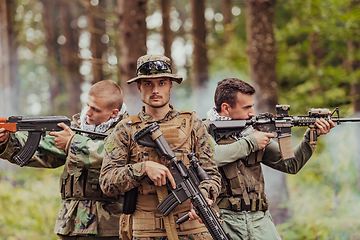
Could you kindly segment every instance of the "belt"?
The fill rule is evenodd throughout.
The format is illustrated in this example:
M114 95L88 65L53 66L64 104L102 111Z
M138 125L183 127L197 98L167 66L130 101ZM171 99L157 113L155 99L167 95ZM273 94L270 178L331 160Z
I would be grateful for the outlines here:
M226 209L231 210L236 212L247 211L253 212L258 211L265 211L268 209L263 209L263 205L264 199L248 199L250 200L250 204L248 205L247 206L244 200L245 199L239 199L239 200L236 204L232 204L229 200L229 198L224 198L218 203L218 207L221 209Z

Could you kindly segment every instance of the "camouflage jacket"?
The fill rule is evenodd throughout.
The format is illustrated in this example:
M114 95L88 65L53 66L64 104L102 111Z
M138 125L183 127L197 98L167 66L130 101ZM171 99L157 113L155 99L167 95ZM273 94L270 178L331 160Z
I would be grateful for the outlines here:
M56 221L54 232L57 234L73 236L80 235L115 236L119 236L119 219L121 214L122 202L116 202L89 200L80 200L72 199L70 200L64 200L60 211ZM31 167L46 168L56 168L65 165L63 175L75 175L85 169L95 169L100 170L104 154L104 140L93 140L90 138L79 134L75 134L71 141L68 154L57 148L54 141L54 137L47 135L41 139L39 146L27 166ZM25 143L27 139L27 133L20 132L10 133L10 137L8 141L0 146L0 158L5 159L12 163L16 164L12 157ZM79 128L80 124L79 118L80 114L75 114L70 127ZM116 123L105 133L110 134L115 127ZM120 117L119 121L128 116L127 112Z
M100 176L100 185L104 193L111 196L115 196L126 192L141 185L141 181L145 175L145 161L149 160L148 153L143 153L142 157L136 156L136 148L137 144L130 140L133 133L131 129L132 122L127 118L119 123L111 135L106 139L105 144L106 152L103 163ZM199 154L199 159L202 164L202 168L207 172L212 180L202 181L199 187L205 196L214 200L218 196L220 188L220 175L213 158L213 149L209 144L209 138L206 130L200 118L196 115L193 128L196 134L196 150ZM171 110L167 114L162 120L157 121L160 125L180 116L180 112L170 105ZM145 124L149 124L156 121L152 117L145 113L144 106L138 115L141 121Z

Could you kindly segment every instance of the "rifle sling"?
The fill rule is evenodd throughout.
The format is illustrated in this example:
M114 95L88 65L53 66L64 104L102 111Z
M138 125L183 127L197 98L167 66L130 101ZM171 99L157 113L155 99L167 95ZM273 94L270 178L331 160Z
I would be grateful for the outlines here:
M171 211L168 216L163 216L163 219L167 236L169 240L178 240L177 230L176 229L176 225L173 214ZM163 186L156 186L156 190L159 203L163 201L163 200L168 194L167 186ZM149 157L150 159L154 159L155 162L160 163L159 157L158 156L154 149L150 149L149 153Z

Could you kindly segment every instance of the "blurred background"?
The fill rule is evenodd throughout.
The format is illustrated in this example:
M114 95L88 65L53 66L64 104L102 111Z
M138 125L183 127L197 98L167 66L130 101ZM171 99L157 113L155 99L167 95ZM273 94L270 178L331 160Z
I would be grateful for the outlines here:
M122 87L130 114L137 114L142 104L135 85L126 85L126 81L135 76L137 57L146 54L164 54L172 59L173 71L185 78L181 85L175 84L171 96L171 103L180 110L195 110L200 117L205 118L208 110L214 105L213 96L218 81L230 77L240 78L256 87L255 103L256 113L269 112L275 113L275 104L290 104L290 115L306 115L310 108L340 108L340 117L358 117L360 109L360 0L350 0L165 0L0 0L0 118L15 115L31 116L62 115L69 117L82 109L88 91L92 84L105 79L111 79ZM360 200L360 147L359 135L360 123L345 123L338 126L325 136L321 136L313 157L296 176L286 175L264 167L267 194L270 202L270 212L283 239L360 239L360 211L357 206ZM61 204L59 190L59 178L62 170L21 168L0 160L0 240L57 239L52 230ZM305 128L294 128L292 141L294 146L301 140Z

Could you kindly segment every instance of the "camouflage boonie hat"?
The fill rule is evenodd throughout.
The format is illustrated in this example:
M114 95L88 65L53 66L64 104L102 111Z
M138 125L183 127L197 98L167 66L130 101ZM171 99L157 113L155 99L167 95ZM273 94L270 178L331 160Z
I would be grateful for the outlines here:
M137 61L137 77L131 79L127 81L127 84L130 84L140 79L149 78L168 77L172 80L176 81L179 85L182 81L184 79L180 76L172 73L170 62L170 60L168 57L161 55L145 55L140 57ZM158 69L158 68L162 68L163 69Z

